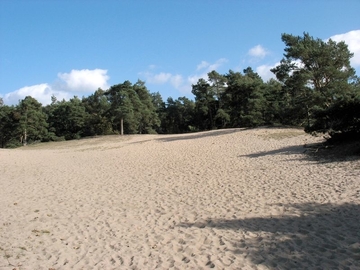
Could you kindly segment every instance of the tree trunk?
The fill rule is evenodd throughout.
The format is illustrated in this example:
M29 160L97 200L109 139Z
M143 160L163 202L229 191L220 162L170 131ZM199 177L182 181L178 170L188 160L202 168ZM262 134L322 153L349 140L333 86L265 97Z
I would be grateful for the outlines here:
M26 127L24 131L24 136L23 145L26 146L27 144L27 132Z
M121 118L121 135L124 135L123 124L123 118Z

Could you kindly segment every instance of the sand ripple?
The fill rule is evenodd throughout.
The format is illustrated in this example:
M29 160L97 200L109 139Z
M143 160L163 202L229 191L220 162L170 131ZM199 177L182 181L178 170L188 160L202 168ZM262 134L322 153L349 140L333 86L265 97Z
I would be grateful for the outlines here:
M184 135L164 135L114 136L68 142L44 144L13 150L0 150L0 269L255 269L360 269L360 161L356 159L338 161L312 158L305 154L303 145L320 140L295 129L231 129Z

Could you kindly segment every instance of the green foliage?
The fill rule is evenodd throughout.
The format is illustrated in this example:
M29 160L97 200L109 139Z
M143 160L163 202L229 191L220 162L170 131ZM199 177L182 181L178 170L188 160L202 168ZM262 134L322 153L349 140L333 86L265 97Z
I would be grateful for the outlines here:
M318 110L314 112L315 120L314 124L306 129L307 132L319 132L328 133L330 136L330 141L333 142L349 140L360 140L360 95L354 98L349 100L341 100L335 103L327 109Z
M15 108L12 106L0 105L0 143L2 148L9 147L10 147L10 142L15 140L14 139L18 137L17 136L16 130L18 122L15 118Z
M215 118L216 126L220 128L222 128L226 126L226 123L230 122L230 116L224 109L220 108L219 108L216 113Z
M155 92L157 93L152 93L151 96L152 102L155 110L154 113L158 116L159 124L160 125L155 126L155 132L161 134L166 133L166 124L165 126L167 114L166 109L166 105L162 98L162 97L159 92Z
M52 104L48 110L49 115L50 131L54 133L56 137L52 137L55 141L59 139L57 137L64 137L66 140L77 139L81 137L84 134L86 125L86 119L88 119L88 115L83 104L80 99L76 97L76 96L68 101L63 101Z
M111 122L107 116L107 113L110 108L110 104L107 99L105 95L105 91L99 88L95 93L87 97L82 99L82 103L85 108L86 114L87 112L87 117L85 121L85 126L83 136L90 136L106 134L111 134L112 132Z
M214 94L214 88L210 87L210 84L202 78L198 80L197 84L192 86L192 92L195 96L196 118L197 125L203 130L206 129L214 129L214 116L216 113L216 100Z
M294 118L298 124L303 125L310 126L314 120L313 112L316 110L329 108L334 102L349 94L351 90L349 83L349 79L353 77L355 73L353 68L350 65L350 59L353 55L348 49L346 44L343 42L336 43L330 39L326 42L320 39L315 39L305 32L303 37L286 34L282 34L282 40L286 45L284 57L279 65L272 70L275 74L278 80L283 83L283 88L286 93L287 100L286 109L292 112L297 111Z
M121 131L121 122L123 119L125 133L131 134L152 133L160 126L160 121L158 116L156 113L156 108L153 103L153 100L151 95L145 86L144 82L140 81L133 85L128 81L126 81L122 84L115 85L105 92L111 107L108 109L108 115L114 131Z
M16 108L17 113L18 124L16 130L17 133L20 138L20 141L24 146L25 144L37 141L41 141L47 137L48 130L47 115L43 112L41 103L40 103L35 99L29 96L22 99Z
M180 97L174 101L172 98L168 98L167 100L165 112L166 112L166 116L162 123L162 127L165 132L170 134L179 133L184 133L194 131L195 104L193 101L185 97Z
M275 125L281 123L286 123L288 113L284 109L284 105L286 104L284 92L281 83L271 78L264 86L263 99L263 118L264 124L271 125Z
M132 92L132 85L129 81L125 81L123 84L119 84L109 87L111 88L104 93L107 98L109 103L110 103L110 107L107 114L111 122L113 131L117 132L121 130L121 123L122 121L126 122L126 126L127 130L124 132L133 133L134 131L134 126L136 126L134 116L133 105L130 96L130 92Z
M253 72L251 68L244 69L244 73L230 71L226 76L227 80L227 86L225 94L225 100L224 102L230 116L230 125L233 127L242 127L257 126L264 123L263 115L265 103L264 96L264 83L258 74Z
M139 113L140 117L139 126L139 133L145 133L152 134L156 133L156 129L160 127L160 120L158 115L156 111L157 109L153 103L153 99L150 93L146 87L143 81L138 80L134 85L133 88L139 99L138 108Z

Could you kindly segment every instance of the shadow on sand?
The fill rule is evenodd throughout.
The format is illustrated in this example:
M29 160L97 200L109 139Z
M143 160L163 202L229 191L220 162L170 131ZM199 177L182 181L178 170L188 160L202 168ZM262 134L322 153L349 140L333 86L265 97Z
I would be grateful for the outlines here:
M269 151L265 151L253 153L245 155L241 155L238 157L244 157L255 158L274 155L281 155L304 154L302 159L312 161L317 161L321 163L341 162L343 161L356 160L360 159L360 142L350 142L339 145L329 146L324 143L319 143L308 145L297 145L289 146Z
M305 153L306 149L301 145L292 145L294 146L290 146L273 150L269 151L265 151L253 153L245 155L241 155L238 157L244 157L255 158L267 156L276 155L288 155Z
M178 141L183 140L202 139L200 138L219 136L242 131L246 129L235 128L237 129L223 129L219 130L207 131L193 133L189 133L181 135L165 135L169 137L167 138L168 137L159 138L158 140L165 142Z
M234 254L242 254L256 264L262 264L271 269L360 269L360 204L346 204L340 205L308 203L302 204L279 205L290 211L293 215L246 218L242 219L218 219L208 220L203 223L180 223L180 227L215 228L225 230L235 230L239 232L239 239L231 239ZM360 189L356 196L360 197Z

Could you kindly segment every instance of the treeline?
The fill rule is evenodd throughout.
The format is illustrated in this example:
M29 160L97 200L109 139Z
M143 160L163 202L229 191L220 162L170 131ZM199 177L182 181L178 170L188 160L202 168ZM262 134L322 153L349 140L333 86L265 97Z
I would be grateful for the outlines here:
M134 84L128 81L112 86L106 90L98 89L91 96L59 101L53 96L50 105L44 106L28 95L15 106L4 105L0 98L0 147L14 147L40 141L54 141L76 139L88 136L114 134L160 134L182 133L233 127L254 127L262 125L282 125L303 126L307 132L325 132L332 138L360 138L360 81L350 63L351 54L344 42L324 41L312 38L305 32L302 37L283 34L282 39L286 46L284 57L279 65L272 70L277 79L264 82L259 75L249 67L241 72L230 71L224 75L214 71L208 73L208 80L200 79L192 87L193 100L185 97L163 99L159 93L151 93L142 81L138 81Z

